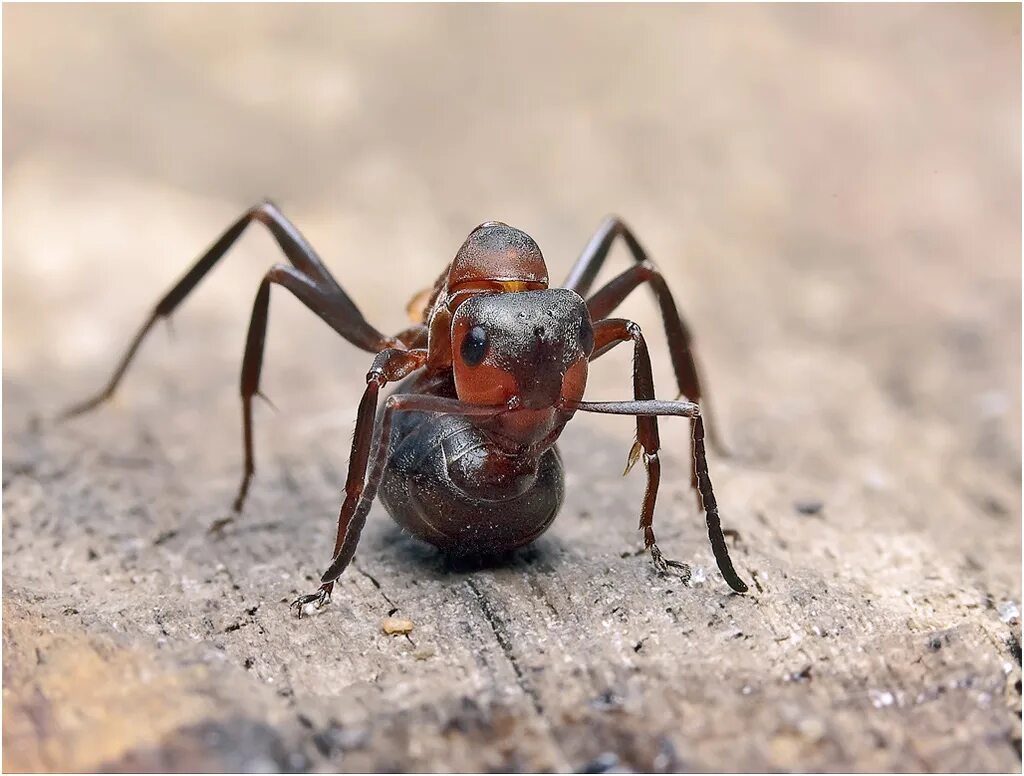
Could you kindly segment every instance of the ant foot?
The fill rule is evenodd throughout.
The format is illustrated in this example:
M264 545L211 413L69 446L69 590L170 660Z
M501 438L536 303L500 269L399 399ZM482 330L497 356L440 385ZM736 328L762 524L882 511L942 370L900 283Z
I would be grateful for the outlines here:
M329 585L322 585L316 593L299 596L290 604L290 608L296 609L297 615L300 619L303 615L305 606L309 604L315 604L315 609L320 609L330 601L331 591Z
M652 544L650 548L652 561L659 574L672 574L681 578L684 583L690 582L691 574L691 570L688 564L681 562L664 558L660 550L656 544Z
M207 531L208 535L212 535L218 538L222 537L224 529L229 525L233 523L235 519L234 515L230 515L218 519L212 522Z

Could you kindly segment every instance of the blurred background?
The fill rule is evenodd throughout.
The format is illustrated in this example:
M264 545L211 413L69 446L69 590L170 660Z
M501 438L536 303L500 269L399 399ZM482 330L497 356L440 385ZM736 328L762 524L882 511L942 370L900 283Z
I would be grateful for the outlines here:
M926 445L938 446L921 466L955 478L965 455L1020 489L1020 128L1019 11L1015 6L699 6L623 6L11 7L4 14L4 374L11 379L56 374L58 405L105 379L131 328L208 243L250 204L268 195L298 224L369 318L386 331L403 326L405 300L432 282L474 224L494 218L519 226L539 240L555 281L562 277L604 214L625 217L668 278L695 330L726 434L754 455L776 456L781 466L842 471L836 449L860 442L882 473L896 456L917 461ZM173 342L156 330L140 360L178 387L200 337L224 361L212 383L231 407L250 305L262 272L280 256L266 234L252 234L180 309ZM328 409L360 388L363 360L291 299L279 293L273 304L265 385L276 401ZM620 393L628 353L595 378L594 395ZM639 293L623 309L659 339L657 315ZM772 442L772 414L785 423L786 450ZM656 378L663 387L671 377L662 353ZM144 401L145 377L124 392Z
M764 563L878 584L877 599L899 609L909 576L938 567L935 590L967 582L999 599L1020 599L1021 337L1021 22L1019 5L576 5L186 6L14 5L3 8L3 420L20 426L98 390L146 312L221 230L261 197L271 197L302 230L370 320L387 332L404 326L406 299L431 283L474 225L495 218L520 227L537 239L558 282L607 212L623 216L659 264L695 332L717 418L736 458L711 462L726 507ZM156 329L106 418L143 417L175 462L197 453L208 467L190 488L214 488L209 502L226 503L239 471L237 377L249 312L259 279L280 254L255 227L175 315L173 338ZM274 292L263 388L283 411L257 413L258 455L301 462L311 448L342 467L367 361L291 298ZM593 460L570 480L570 508L587 509L582 492L600 463L612 478L628 449L630 431L614 419L590 419L607 444L585 446ZM649 333L661 395L670 394L671 372L655 307L639 292L622 309ZM593 369L591 398L622 397L628 390L629 355L624 350ZM790 505L801 498L824 503L829 522L812 532ZM5 562L5 574L35 580L29 554ZM602 278L627 265L620 247ZM685 475L671 476L670 493L685 494ZM307 536L301 560L308 566L316 543ZM566 442L593 439L572 425ZM633 536L626 517L616 536ZM775 533L755 520L767 512ZM326 543L329 518L315 536Z

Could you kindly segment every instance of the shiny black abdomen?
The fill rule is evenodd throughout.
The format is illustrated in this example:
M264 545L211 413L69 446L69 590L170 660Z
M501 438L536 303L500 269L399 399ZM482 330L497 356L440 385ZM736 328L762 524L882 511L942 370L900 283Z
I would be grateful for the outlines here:
M393 419L390 459L378 494L394 521L418 537L448 551L458 553L482 553L506 550L527 544L542 534L556 517L564 496L564 475L560 457L554 445L535 458L507 456L465 417L400 411ZM450 390L446 384L428 392L446 395ZM415 385L403 383L398 392Z

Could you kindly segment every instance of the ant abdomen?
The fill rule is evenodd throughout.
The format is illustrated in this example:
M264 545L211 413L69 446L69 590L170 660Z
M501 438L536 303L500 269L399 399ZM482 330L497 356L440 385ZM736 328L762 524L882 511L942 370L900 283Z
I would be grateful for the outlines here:
M392 429L392 454L378 494L393 519L412 534L446 551L463 554L500 552L528 544L547 529L559 511L564 493L564 476L560 455L552 445L531 462L515 457L515 467L495 465L507 456L494 450L494 442L465 417L404 412Z

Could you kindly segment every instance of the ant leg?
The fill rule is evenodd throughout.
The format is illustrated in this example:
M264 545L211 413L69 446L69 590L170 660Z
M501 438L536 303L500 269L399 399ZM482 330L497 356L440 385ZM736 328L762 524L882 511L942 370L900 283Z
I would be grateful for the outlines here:
M637 436L629 454L624 474L628 473L642 454L647 474L647 481L638 528L643 531L645 545L659 571L667 571L669 567L679 569L684 579L689 579L690 573L689 567L679 562L665 560L657 545L653 525L653 518L658 489L660 484L661 466L659 457L660 439L656 416L636 416ZM653 400L655 396L650 358L647 346L639 326L632 322L619 319L606 319L594 323L594 359L620 342L631 340L634 344L634 366L633 373L634 397L639 400Z
M168 317L233 245L252 221L258 221L267 227L289 260L329 303L314 310L343 337L358 347L373 353L399 344L397 340L385 336L368 323L353 302L341 288L309 244L294 225L268 200L249 209L206 251L170 291L161 299L133 338L105 388L95 396L68 409L61 416L65 418L78 415L94 408L111 398L145 337L159 319Z
M727 583L738 592L746 592L747 586L738 576L731 562L722 532L718 510L707 466L704 444L704 428L698 405L690 402L667 402L655 400L651 363L648 349L639 326L633 322L619 319L605 319L594 323L595 346L592 361L622 341L632 340L634 344L634 402L576 402L572 408L584 411L634 415L637 422L637 439L630 453L626 468L626 474L642 455L647 471L647 482L639 527L644 532L645 548L650 550L655 565L662 571L672 568L680 569L684 578L689 579L689 567L679 562L665 559L657 546L653 526L653 515L660 478L658 415L680 415L694 418L693 454L701 504L706 514L709 536L717 563Z
M275 283L287 288L311 310L323 317L332 310L333 298L323 292L308 278L300 272L286 265L276 265L267 274L261 284L255 299L246 342L240 385L243 409L243 428L244 464L243 477L233 507L235 513L241 512L255 470L252 428L252 397L262 395L259 389L269 308L269 294L270 284ZM394 338L410 348L425 347L426 326L417 324L398 333ZM215 522L214 529L219 529L231 522L229 518Z
M265 340L269 311L270 290L271 284L277 284L288 290L312 311L327 321L335 311L336 298L302 272L288 265L278 264L271 268L263 278L254 301L246 342L240 382L243 416L244 467L242 480L233 507L236 513L241 511L255 470L252 428L252 398L260 394L259 385L263 362ZM219 529L230 522L230 518L215 522L214 529Z
M747 593L748 587L736 572L729 556L728 549L722 529L717 505L708 471L704 443L704 425L702 417L698 415L694 420L693 433L693 446L694 462L699 484L699 490L705 511L709 537L715 558L723 576L732 589L740 593Z
M675 305L674 300L660 272L649 261L645 260L628 269L605 285L587 300L587 305L593 319L598 320L605 318L641 283L649 283L655 294L660 307L670 349L670 355L680 395L698 403L702 400L701 382L691 343L691 334ZM691 469L691 486L700 500L696 469ZM717 451L721 453L724 447L716 433L712 433L711 438ZM713 431L718 427L709 425Z
M364 490L364 482L371 451L379 391L385 384L402 379L426 364L427 350L411 350L384 349L377 355L366 378L367 384L358 411L345 487L346 496L339 513L332 568L340 563L340 571L331 579L324 578L320 587L316 593L301 596L291 603L301 615L304 604L315 602L318 607L328 601L334 585L334 581L354 555L355 549L365 518L360 521L353 521Z
M692 336L663 277L626 224L616 217L610 217L604 221L577 261L565 282L565 286L586 297L609 252L614 239L618 236L624 240L636 264L609 282L587 299L587 306L593 320L605 318L617 308L635 288L648 282L655 295L662 317L679 394L695 402L702 402L707 417L710 408L702 389L702 383L692 345ZM722 453L726 448L717 432L717 426L708 420L709 436L717 452Z
M305 604L315 603L319 609L329 599L335 583L352 559L368 514L387 466L390 449L392 418L395 411L413 411L482 416L493 415L506 411L507 407L466 404L460 400L423 394L399 394L388 397L379 420L373 430L379 386L386 382L399 379L424 365L426 357L425 351L385 351L379 355L369 376L367 389L358 416L346 489L346 497L339 514L338 529L332 562L321 578L321 585L317 592L299 597L290 604L301 614ZM389 379L387 374L397 374Z

